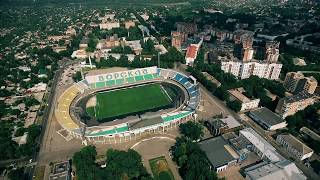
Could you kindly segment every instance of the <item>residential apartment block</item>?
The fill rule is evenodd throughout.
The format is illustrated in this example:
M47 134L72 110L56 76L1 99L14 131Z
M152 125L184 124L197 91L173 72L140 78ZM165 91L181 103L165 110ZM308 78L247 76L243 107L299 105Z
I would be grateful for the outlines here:
M303 91L308 93L313 94L315 91L317 87L317 81L315 78L311 77L303 77L305 76L301 73L297 72L289 72L288 74L287 72L284 82L284 87L289 91L293 93L298 93Z
M278 43L280 42L270 41L266 43L265 52L265 60L270 63L276 63L278 61L279 55L279 47L280 43Z
M172 42L171 40L171 45L176 48L176 49L180 51L182 46L182 43L185 42L187 37L186 36L187 34L182 33L184 32L173 31L172 33L171 31Z
M282 68L282 64L276 63L268 63L260 61L240 62L242 61L230 61L226 60L228 61L221 61L221 68L224 72L233 74L235 76L241 79L245 79L251 77L249 76L255 75L261 78L272 79L278 79Z
M237 89L232 89L228 90L228 91L231 96L229 97L239 101L241 103L241 107L240 111L243 111L253 109L258 107L259 105L260 99L251 99L244 95L245 91L243 88L235 88Z
M275 112L279 114L282 118L286 118L288 116L293 115L297 112L304 109L308 106L313 104L315 101L314 96L311 94L303 92L300 93L292 96L291 96L280 99L275 110Z

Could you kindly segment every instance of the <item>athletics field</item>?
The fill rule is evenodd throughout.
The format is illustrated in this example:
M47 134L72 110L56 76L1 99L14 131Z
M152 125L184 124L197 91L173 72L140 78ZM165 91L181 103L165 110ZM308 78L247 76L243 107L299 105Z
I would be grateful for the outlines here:
M151 84L129 88L103 92L96 94L96 106L87 108L87 112L92 116L100 120L120 116L146 111L163 107L168 106L172 103L169 97L165 91L160 84Z

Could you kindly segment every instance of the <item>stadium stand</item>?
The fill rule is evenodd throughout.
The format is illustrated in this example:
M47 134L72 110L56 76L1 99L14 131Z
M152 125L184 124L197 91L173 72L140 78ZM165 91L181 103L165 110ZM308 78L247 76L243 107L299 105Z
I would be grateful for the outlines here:
M197 108L200 101L200 92L198 86L189 81L189 77L173 70L165 69L154 67L150 67L148 68L144 68L126 71L90 76L86 76L85 79L71 86L58 98L58 102L55 111L55 115L60 125L72 135L76 137L83 137L82 135L90 141L97 142L101 142L100 138L111 138L131 136L133 134L143 132L149 128L161 130L163 131L165 127L175 126L182 122L186 121L192 118ZM184 104L182 109L161 115L156 121L146 120L136 123L133 125L129 123L122 123L114 125L96 126L88 127L79 120L75 119L71 114L70 108L74 99L75 99L85 92L95 92L103 89L114 88L120 86L128 86L145 82L151 82L154 80L161 80L174 82L179 84L185 88L185 91L189 97L186 104ZM116 142L109 139L102 142ZM80 133L84 131L86 133Z

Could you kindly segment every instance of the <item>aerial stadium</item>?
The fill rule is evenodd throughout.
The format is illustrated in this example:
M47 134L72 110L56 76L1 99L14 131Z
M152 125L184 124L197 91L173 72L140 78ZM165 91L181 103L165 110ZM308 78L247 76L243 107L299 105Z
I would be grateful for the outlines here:
M170 69L156 68L158 67L152 67L92 75L87 74L82 81L75 83L64 91L58 99L55 109L55 117L64 130L74 137L94 143L116 143L128 141L146 133L165 133L171 128L175 127L184 122L196 118L196 110L200 101L200 91L195 78Z

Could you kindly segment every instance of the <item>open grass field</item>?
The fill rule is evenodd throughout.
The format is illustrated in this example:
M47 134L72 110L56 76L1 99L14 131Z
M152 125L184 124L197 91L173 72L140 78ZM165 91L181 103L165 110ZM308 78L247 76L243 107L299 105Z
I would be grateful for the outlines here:
M164 156L160 156L162 157L153 158L155 159L150 159L149 162L155 180L174 180L174 177L172 173Z
M171 104L170 100L166 93L164 92L159 84L149 84L151 85L146 85L123 89L112 91L108 91L96 94L96 100L97 98L96 106L87 108L87 112L92 116L97 118L98 120L108 118L130 114L149 110L167 106Z

